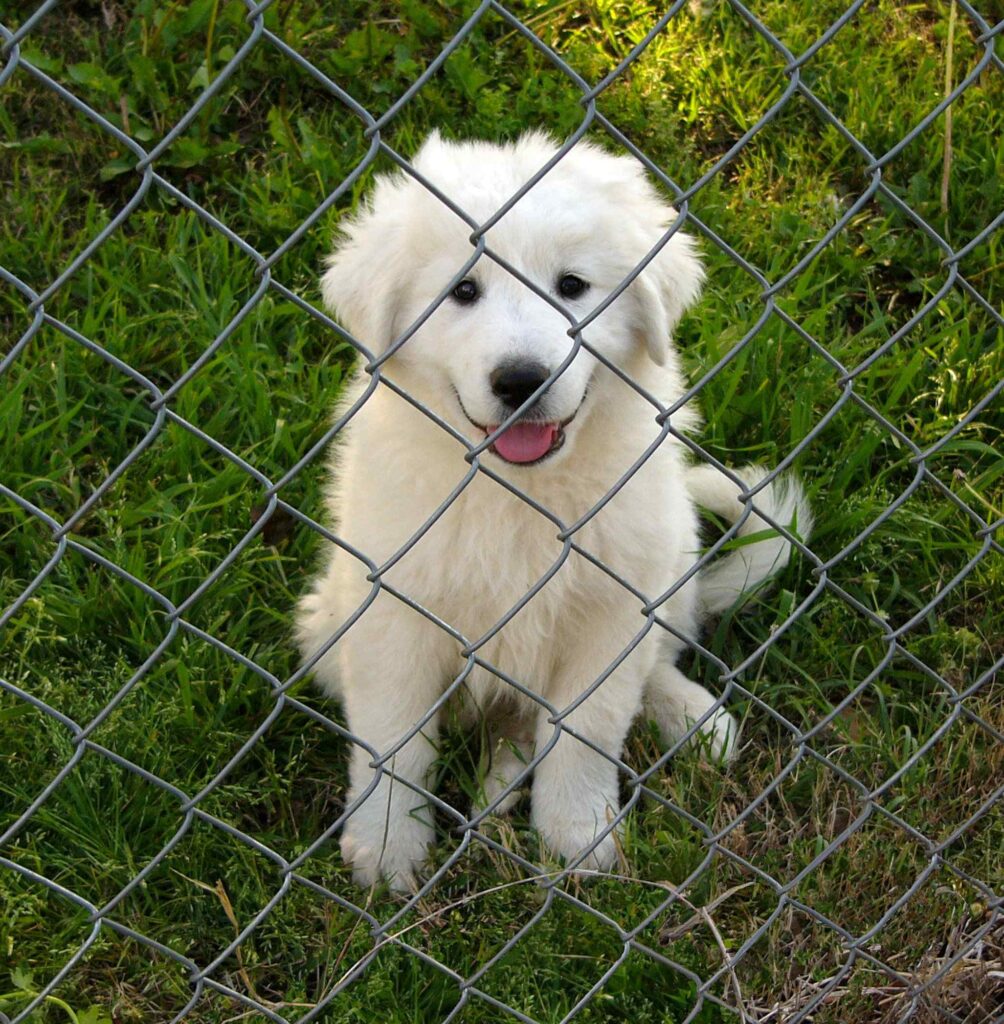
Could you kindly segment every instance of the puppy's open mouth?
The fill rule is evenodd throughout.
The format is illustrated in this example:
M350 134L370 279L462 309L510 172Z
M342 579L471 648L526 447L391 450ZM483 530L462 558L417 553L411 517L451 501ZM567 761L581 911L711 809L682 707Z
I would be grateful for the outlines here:
M539 462L559 449L565 442L564 424L556 422L518 421L510 426L496 438L490 449L507 462L527 465ZM490 425L484 428L487 437L498 429L498 425Z
M564 421L520 420L510 426L499 435L489 449L505 461L513 464L530 465L541 462L560 449L565 443L565 428L578 414L577 410ZM498 424L490 425L480 424L469 415L455 386L453 390L462 412L469 422L488 437L498 429Z

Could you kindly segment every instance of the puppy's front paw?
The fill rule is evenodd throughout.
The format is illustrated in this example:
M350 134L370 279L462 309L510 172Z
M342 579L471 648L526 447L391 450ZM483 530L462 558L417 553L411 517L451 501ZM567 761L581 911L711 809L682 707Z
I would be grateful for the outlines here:
M341 851L344 862L352 866L354 883L366 889L384 878L392 891L403 893L415 891L420 870L433 837L433 828L409 816L392 822L381 819L377 828L373 828L373 823L353 816L346 825L341 841Z

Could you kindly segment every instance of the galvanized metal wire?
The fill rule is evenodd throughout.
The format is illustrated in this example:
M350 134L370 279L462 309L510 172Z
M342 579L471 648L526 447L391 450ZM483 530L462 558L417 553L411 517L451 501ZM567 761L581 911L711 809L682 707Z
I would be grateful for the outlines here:
M597 106L597 98L632 66L685 5L676 0L621 62L599 82L590 83L497 0L483 0L411 86L379 118L265 25L268 2L247 6L247 38L180 120L149 149L100 114L83 89L73 92L23 56L21 45L58 5L47 0L20 26L0 26L0 89L15 76L31 76L136 158L134 193L105 227L40 291L23 281L16 268L0 266L0 278L25 298L29 323L0 361L0 378L13 367L37 333L48 326L113 367L140 388L154 419L144 435L72 514L59 521L0 480L0 493L50 532L52 556L0 617L0 629L11 621L71 551L142 593L164 610L168 627L163 639L95 718L79 723L17 685L0 678L0 688L67 731L74 754L0 837L0 871L9 872L88 912L90 934L44 987L5 1024L27 1021L85 957L103 931L128 937L185 970L191 987L191 1000L170 1019L181 1023L215 992L267 1021L286 1022L285 1016L229 983L220 969L295 886L352 913L371 932L371 949L297 1021L321 1019L389 944L404 949L456 984L457 1001L444 1024L478 1002L528 1024L535 1019L489 994L480 981L559 900L599 919L621 945L621 953L564 1019L574 1019L632 953L693 982L697 994L688 1022L716 1004L743 1021L778 1020L773 1014L758 1016L743 1001L736 968L781 916L793 909L839 937L846 955L838 970L783 1019L806 1022L860 962L868 965L906 993L905 1022L967 953L1004 919L1000 879L976 878L953 862L950 848L982 818L1000 811L1004 782L948 837L936 843L880 799L959 721L974 723L1001 744L1004 737L966 701L992 683L1000 660L961 689L920 660L903 642L916 625L938 609L983 558L1000 557L999 527L939 479L931 458L1001 396L1001 380L937 443L923 449L870 402L857 386L861 374L927 317L945 295L959 290L1002 327L1004 319L960 268L965 256L1004 224L1004 211L964 244L955 247L884 182L883 169L985 72L1004 72L997 48L1004 22L992 26L968 0L957 0L983 53L953 91L918 116L915 126L887 152L874 153L833 113L802 76L806 63L852 20L865 1L856 0L806 49L796 55L740 0L727 2L781 59L788 85L755 123L696 182L680 183L635 145ZM718 831L673 803L651 781L679 750L683 740L642 770L616 760L629 794L608 833L644 798L683 818L701 835L707 852L696 870L639 923L627 930L565 884L573 864L554 874L507 848L482 827L489 810L463 812L432 792L419 791L453 825L458 841L411 899L384 921L375 916L354 888L335 891L306 876L303 865L332 840L385 773L393 775L392 757L436 713L476 667L493 673L545 710L554 734L504 793L517 787L566 731L610 758L566 721L571 711L592 694L651 629L677 630L658 608L691 574L662 594L643 594L580 544L579 532L667 437L675 438L737 483L746 510L692 571L719 552L756 508L756 494L804 452L831 420L844 408L855 408L910 452L915 476L895 501L839 552L824 560L781 523L766 519L799 550L813 577L810 591L778 628L740 663L732 666L702 645L686 640L721 676L721 705L738 695L790 736L785 763L769 786ZM497 475L480 457L500 431L475 446L385 374L385 366L480 257L494 261L568 318L571 352L540 390L551 384L581 348L590 352L650 404L662 428L657 440L586 515L568 524ZM366 748L376 772L371 787L292 860L205 809L206 802L287 708L296 710L349 743L366 745L337 722L289 692L367 609L382 590L408 605L461 642L465 667L421 721L389 751ZM360 162L272 253L261 252L159 173L156 164L255 49L274 50L277 68L295 64L361 123L368 148ZM433 75L488 16L502 18L581 93L582 121L556 154L488 221L479 223L417 172L388 142L385 131ZM161 190L253 261L258 284L243 306L183 374L165 388L49 312L50 301L139 207L151 190ZM429 308L379 357L322 310L276 277L276 266L381 156L388 158L470 225L471 256ZM285 474L275 480L176 412L172 402L270 292L357 349L371 380L361 396ZM680 215L659 242L602 304L579 322L488 245L486 232L591 130L599 130L641 162L672 196ZM204 580L177 604L73 534L75 528L170 424L189 432L260 485L266 501L263 513ZM284 489L318 456L378 387L390 388L466 446L469 471L419 530L381 566L283 497ZM702 236L759 286L762 312L748 332L673 405L667 407L607 361L587 340L588 324L631 283L675 232L685 227ZM744 258L697 215L691 202L798 96L858 155L869 183L809 250L777 280ZM372 585L368 597L310 662L283 680L190 620L188 613L280 512L359 559ZM195 636L259 678L275 697L272 710L219 772L197 793L186 793L96 741L93 734L159 661L179 635ZM483 637L465 636L385 580L385 573L415 545L477 475L489 476L550 520L563 547L551 567ZM846 365L775 301L866 204L880 195L943 253L943 287L858 365ZM841 395L763 484L749 490L702 446L673 427L673 414L756 339L771 318L782 323L834 371ZM173 835L113 898L100 907L4 853L88 753L107 759L177 801L178 826ZM570 707L556 708L482 655L486 643L545 586L573 551L607 573L642 610L635 638ZM274 895L208 963L196 963L153 935L140 934L116 915L122 903L175 850L196 823L219 830L267 859L275 870ZM831 574L921 487L933 487L967 519L980 548L909 620L895 626L847 592ZM789 627L823 594L833 594L869 622L886 648L880 663L822 720L802 730L743 684L744 674L774 645L783 644ZM475 844L481 844L537 881L544 895L537 912L471 975L464 977L409 941L401 924ZM811 742L897 660L906 662L944 691L952 711L891 778L871 790ZM927 866L873 927L859 935L796 896L799 883L872 818L890 822L925 850ZM794 877L782 882L726 843L804 762L818 762L859 796L858 814ZM705 978L641 937L716 860L732 861L776 896L775 911L731 949L719 968ZM983 899L988 911L985 923L921 982L874 950L874 936L939 871L955 876ZM968 1020L942 1007L942 1020Z

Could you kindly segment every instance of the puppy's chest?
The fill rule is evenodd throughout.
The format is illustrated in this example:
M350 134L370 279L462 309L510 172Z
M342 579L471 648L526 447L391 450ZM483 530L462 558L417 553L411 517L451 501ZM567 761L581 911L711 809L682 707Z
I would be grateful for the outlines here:
M556 649L574 650L601 634L626 643L641 623L640 602L608 573L558 538L561 526L491 480L465 490L386 575L388 580L462 635L469 644L484 641L478 655L536 688L535 677L546 678ZM575 532L574 541L618 577L631 581L644 592L659 593L666 544L655 542L653 531L640 529L646 518L637 514L641 503L626 497L613 502ZM537 499L565 523L573 523L581 513L582 498L554 493Z
M577 589L582 586L580 560L568 558L558 537L558 526L516 501L491 502L473 500L459 501L435 524L400 565L403 585L472 641L482 636L533 594L527 613L517 614L505 629L509 633L532 626L534 633L553 629L560 608L572 600Z
M534 692L547 695L559 654L594 629L598 603L605 589L595 570L557 539L558 526L520 508L502 510L458 509L452 520L441 522L442 529L428 535L420 564L412 565L412 587L424 593L427 606L477 646L478 658L493 669L475 667L465 682L463 697L474 702L463 711L485 711L502 699L512 711L518 706L531 711L504 679L513 679ZM450 672L459 672L465 665L460 656Z

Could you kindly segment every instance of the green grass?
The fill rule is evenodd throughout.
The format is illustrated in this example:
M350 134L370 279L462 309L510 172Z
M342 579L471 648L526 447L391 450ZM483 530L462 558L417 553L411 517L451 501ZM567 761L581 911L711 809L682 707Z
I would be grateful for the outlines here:
M1001 559L992 552L901 640L905 651L813 738L812 748L871 789L909 765L878 803L937 842L951 837L1001 784L1004 745L969 714L1004 732L1004 700L991 682L958 706L921 664L963 690L1002 657ZM959 288L854 381L863 404L845 403L797 460L818 514L812 550L829 559L857 537L915 478L910 450L864 410L872 408L923 450L956 425L1004 373L1004 331ZM361 123L297 67L260 45L157 165L157 171L265 254L275 250L366 153ZM163 389L188 369L255 290L254 262L157 187L45 308ZM477 985L540 1022L560 1021L623 954L614 928L559 897L527 931L543 896L508 860L477 847L401 925L404 941L467 977L513 936L520 941ZM163 137L248 35L242 5L221 0L126 5L80 1L51 13L24 42L23 54L145 144ZM624 78L602 95L598 107L682 185L697 180L785 90L784 61L725 4L683 10ZM0 389L0 481L60 521L69 517L153 426L146 389L47 325L19 355ZM40 291L134 195L138 181L121 146L19 70L0 104L0 263ZM353 353L330 332L271 291L170 404L173 411L276 480L321 437ZM70 535L176 603L185 600L250 528L260 485L182 426L170 422ZM169 632L161 605L71 549L3 631L0 676L82 724L93 720ZM799 96L695 197L693 212L774 281L794 265L870 184L864 159ZM274 708L267 684L210 644L182 632L93 732L91 739L192 796L210 782ZM947 276L942 252L886 198L874 198L776 301L845 368L854 368L935 295ZM847 959L838 936L803 909L782 908L765 882L720 855L685 893L717 926L679 906L659 914L638 937L665 957L705 978L760 927L763 934L737 969L748 1007L805 999ZM184 820L174 797L90 750L1 854L100 905L109 900L173 837ZM803 70L811 89L875 155L893 146L944 95L948 3L867 6ZM393 122L387 138L408 155L428 130L503 138L538 125L565 135L582 117L574 88L500 19L489 17ZM115 908L114 918L202 965L212 961L278 891L280 873L268 858L196 819L166 859ZM474 5L434 0L329 5L296 0L270 7L266 23L373 112L383 113L436 54ZM838 372L777 316L704 390L707 449L728 463L781 460L843 395ZM346 744L302 713L287 707L201 806L288 858L300 854L339 815ZM884 183L959 248L1004 207L1004 77L989 68L954 106L947 203L940 198L947 126L942 116L884 168ZM897 625L912 619L981 548L972 520L927 481L830 574L861 605ZM295 1020L372 946L354 916L297 883L216 976ZM819 723L880 664L887 650L876 623L831 593L820 596L746 674L746 687L802 730ZM288 624L318 541L302 528L250 544L185 617L283 680L297 667ZM32 1020L102 1024L171 1019L191 996L184 971L169 958L106 929ZM721 844L778 880L794 880L863 809L857 789L808 756ZM859 936L872 928L929 863L923 846L878 812L793 889L794 899ZM653 799L632 813L624 840L623 875L568 890L624 929L639 926L706 857L699 831ZM91 933L86 912L12 872L0 869L0 1012L17 1013ZM726 772L681 756L652 782L661 797L718 830L732 821L796 753L789 733L754 701L745 702L745 754ZM983 895L944 866L868 942L872 954L918 977L989 920ZM661 5L647 0L513 3L510 7L590 81L606 75L648 29ZM328 1010L323 1021L440 1022L458 1000L456 983L408 951L389 945ZM69 732L18 698L0 694L0 831L17 818L74 753ZM695 380L747 332L763 309L757 284L708 243L709 289L678 337ZM926 462L945 487L990 522L1004 509L1000 403L986 409ZM693 987L682 974L631 952L576 1020L682 1021L693 1007ZM803 560L745 612L712 625L706 644L731 664L752 653L811 591L816 578ZM47 528L0 498L0 609L15 599L56 550ZM861 959L814 1021L896 1020L906 1007L884 975ZM274 266L276 280L316 303L318 269L335 225L366 187L370 172ZM1004 876L1004 836L998 804L946 851L958 871L991 882ZM754 10L795 54L806 48L845 6L764 0ZM1000 234L971 250L959 269L996 309L1004 298ZM463 806L475 784L478 744L458 737L444 749L440 791ZM974 969L935 994L973 1022L989 1019L993 983ZM331 842L304 863L302 874L363 905ZM0 354L8 351L29 323L24 297L0 285ZM319 468L311 464L282 493L310 516L321 510ZM970 72L982 51L961 10L954 36L954 83ZM524 810L493 826L502 845L538 857ZM235 1020L247 1009L208 993L186 1020ZM478 1024L513 1018L476 999L458 1017ZM628 754L641 767L659 752L640 729ZM306 706L335 713L305 682L292 691ZM377 892L369 909L385 921L399 904ZM920 759L910 760L953 713L958 719ZM691 674L716 686L714 667L695 660ZM32 9L15 2L3 15L15 27ZM694 1020L735 1020L707 1003ZM444 831L439 858L457 841Z

